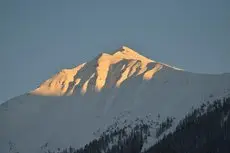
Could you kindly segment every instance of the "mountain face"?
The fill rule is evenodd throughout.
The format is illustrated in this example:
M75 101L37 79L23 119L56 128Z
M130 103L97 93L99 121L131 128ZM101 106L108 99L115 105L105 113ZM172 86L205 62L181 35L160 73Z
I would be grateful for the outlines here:
M127 127L123 127L117 131L113 131L109 133L102 134L99 139L95 139L90 142L83 147L79 148L70 147L53 151L53 153L99 153L103 152L110 153L165 153L208 153L230 153L230 134L229 130L230 122L230 97L227 98L221 99L216 100L211 103L210 102L204 103L198 108L194 109L184 118L179 123L176 127L174 131L164 134L164 137L147 150L143 150L143 146L146 141L146 136L150 134L148 134L150 127L146 124L137 125L130 130L128 136L126 133ZM156 130L156 136L163 131L169 127L172 126L173 118L167 118L166 122L162 122ZM116 137L116 143L114 144L114 137ZM110 142L111 143L115 145L109 147Z
M226 74L217 75L199 74L184 71L180 69L161 63L154 61L139 54L130 48L124 46L114 52L101 54L91 61L82 64L72 69L65 69L53 76L42 84L36 89L26 94L14 98L0 105L0 152L7 152L34 153L44 152L45 149L55 150L71 146L75 148L81 148L93 140L104 142L104 137L110 137L110 143L106 144L107 148L111 148L120 143L119 132L127 137L132 136L145 143L138 149L142 150L147 149L158 142L163 136L171 131L175 131L177 125L185 116L195 108L199 108L206 101L213 101L230 95L230 75ZM145 133L143 138L132 133L139 130Z
M93 60L87 63L84 63L72 69L65 69L48 80L43 83L40 87L30 93L34 94L50 96L55 96L72 95L81 93L83 96L87 92L99 92L103 89L115 87L120 87L123 82L132 78L136 76L142 76L143 80L148 80L152 79L153 75L158 71L165 66L169 68L169 66L164 65L151 60L139 54L131 49L127 47L123 46L118 51L111 53L103 53L101 54Z

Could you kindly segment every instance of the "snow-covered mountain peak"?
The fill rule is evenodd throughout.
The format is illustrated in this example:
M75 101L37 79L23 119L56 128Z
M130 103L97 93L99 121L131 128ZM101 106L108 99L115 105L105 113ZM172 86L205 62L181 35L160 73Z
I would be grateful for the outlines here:
M219 75L197 74L184 71L180 71L168 65L153 61L141 55L135 51L127 47L122 47L112 53L102 53L92 60L71 69L64 69L50 78L29 94L25 94L14 98L0 105L0 152L15 152L30 153L49 152L43 149L43 147L50 149L73 147L78 148L90 143L90 141L100 137L104 139L103 135L119 131L123 129L128 134L133 128L136 132L136 127L146 127L143 131L147 130L146 141L142 148L145 149L154 144L165 134L174 130L186 114L206 101L210 102L215 99L230 95L230 74ZM164 127L167 119L173 119L171 125L166 128ZM118 141L116 134L111 137L114 145ZM126 133L122 133L121 137L125 137Z
M88 62L71 69L65 69L61 71L43 83L38 88L30 93L38 95L54 96L58 96L78 94L85 94L89 91L94 92L99 92L105 88L111 88L115 87L119 88L124 82L134 77L140 77L144 80L151 80L156 72L162 69L163 67L171 69L175 69L165 64L156 62L148 58L141 55L137 52L125 46L123 46L114 52L110 53L102 53L92 60Z
M113 57L127 59L140 60L142 62L154 62L154 61L140 54L136 51L126 46L123 46L121 47L117 50L109 54L112 55Z
M126 55L127 56L131 56L139 54L137 51L135 51L132 49L126 46L121 46L120 48L115 51L111 53L113 55L119 53L123 54L125 56Z

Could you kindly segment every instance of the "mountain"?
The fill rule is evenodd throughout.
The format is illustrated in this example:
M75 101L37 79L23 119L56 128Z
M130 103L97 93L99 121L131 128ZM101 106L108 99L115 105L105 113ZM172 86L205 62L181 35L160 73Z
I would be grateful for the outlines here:
M71 146L75 148L81 148L93 141L91 144L102 142L107 142L103 146L108 149L121 143L119 140L124 136L124 139L134 136L145 143L140 147L142 151L146 150L163 138L163 135L174 131L178 125L188 113L201 106L204 102L209 101L211 102L217 99L230 96L230 74L224 74L215 75L205 74L198 74L189 72L158 62L152 60L127 47L124 46L113 52L100 54L94 59L71 69L65 69L56 74L42 84L34 90L5 102L0 107L0 152L38 153L47 150L56 150L59 148L67 148ZM144 138L135 135L137 129L144 131Z
M78 94L79 93L84 94L87 92L100 92L102 89L114 87L119 87L126 80L130 79L135 76L142 75L144 80L150 80L156 72L160 70L164 66L169 68L170 67L163 64L158 63L143 56L139 54L133 50L124 46L114 52L110 53L102 53L97 57L88 63L84 63L72 69L65 69L60 72L54 76L50 79L46 81L38 88L30 93L38 95L58 96Z

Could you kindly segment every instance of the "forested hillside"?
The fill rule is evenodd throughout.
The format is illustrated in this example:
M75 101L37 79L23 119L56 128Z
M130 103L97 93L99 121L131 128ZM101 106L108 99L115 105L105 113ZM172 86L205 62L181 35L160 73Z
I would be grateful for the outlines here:
M228 129L230 128L230 98L226 98L224 99L220 99L213 102L207 102L202 104L199 108L195 109L184 118L177 126L174 132L164 135L163 139L159 140L156 144L144 152L147 153L214 153L230 153L230 133ZM136 125L131 131L127 131L127 127L113 132L109 134L102 134L100 138L92 141L90 143L79 149L76 149L71 147L64 149L57 149L56 151L44 150L44 152L49 153L140 153L143 145L146 140L147 136L150 135L150 126L146 124ZM173 118L167 118L167 120L161 123L159 127L156 131L156 137L163 133L166 129L170 128Z

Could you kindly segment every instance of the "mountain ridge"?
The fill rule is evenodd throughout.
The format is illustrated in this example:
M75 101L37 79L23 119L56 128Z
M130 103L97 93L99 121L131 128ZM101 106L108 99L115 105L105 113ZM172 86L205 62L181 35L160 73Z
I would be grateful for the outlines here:
M176 126L191 109L200 107L204 101L210 101L230 95L230 75L218 75L198 74L185 71L177 70L157 62L150 61L131 52L124 58L123 53L118 52L115 56L105 53L98 56L92 60L82 64L72 69L64 69L46 81L33 91L9 100L0 106L0 152L8 152L9 148L9 142L13 142L20 153L40 153L41 146L49 144L50 149L65 148L71 145L75 148L79 148L86 145L92 140L99 138L101 133L108 132L117 133L109 127L115 127L121 130L125 126L129 127L136 126L139 122L150 123L163 123L168 117L173 118L172 126L168 130L173 131ZM156 136L158 125L153 124L147 137L144 147L152 146L160 139Z

